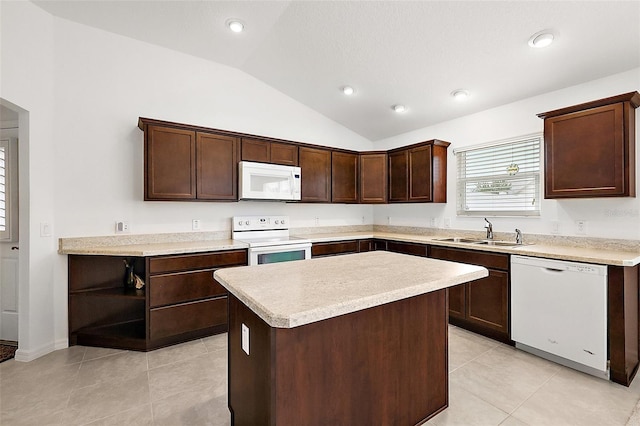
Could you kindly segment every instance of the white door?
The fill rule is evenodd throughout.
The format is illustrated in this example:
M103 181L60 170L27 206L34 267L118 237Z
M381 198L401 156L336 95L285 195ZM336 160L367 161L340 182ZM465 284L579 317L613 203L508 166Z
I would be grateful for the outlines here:
M3 136L0 140L0 340L18 341L18 270L19 251L18 228L18 176L17 139ZM6 135L7 131L3 129L1 133Z
M18 248L18 242L12 243L0 243L0 340L14 341L18 341Z

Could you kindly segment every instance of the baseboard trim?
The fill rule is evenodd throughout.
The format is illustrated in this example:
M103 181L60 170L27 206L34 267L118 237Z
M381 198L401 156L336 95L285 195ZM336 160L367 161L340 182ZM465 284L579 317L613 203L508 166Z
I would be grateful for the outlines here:
M15 360L22 362L29 362L56 350L56 342L52 342L35 349L29 350L19 348L15 354Z

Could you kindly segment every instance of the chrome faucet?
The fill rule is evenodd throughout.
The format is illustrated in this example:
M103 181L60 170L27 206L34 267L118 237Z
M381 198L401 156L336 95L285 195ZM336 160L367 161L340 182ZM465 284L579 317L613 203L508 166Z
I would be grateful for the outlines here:
M484 219L486 223L484 226L487 229L486 238L492 240L494 236L493 237L493 232L492 223L485 218Z
M515 230L516 234L516 244L521 245L523 244L523 236L522 231L516 228Z

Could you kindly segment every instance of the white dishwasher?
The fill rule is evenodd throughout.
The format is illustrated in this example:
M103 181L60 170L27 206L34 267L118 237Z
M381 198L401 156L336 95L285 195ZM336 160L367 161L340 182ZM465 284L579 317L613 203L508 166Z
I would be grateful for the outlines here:
M607 332L607 266L597 265L513 255L511 259L511 337L516 343L516 347L539 356L599 377L608 379Z

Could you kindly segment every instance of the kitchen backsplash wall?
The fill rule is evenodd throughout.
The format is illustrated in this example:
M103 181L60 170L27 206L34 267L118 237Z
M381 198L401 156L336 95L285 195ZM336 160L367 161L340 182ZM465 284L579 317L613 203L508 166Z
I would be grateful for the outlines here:
M376 142L376 149L387 149L433 138L438 138L453 142L448 151L448 173L447 204L411 204L376 206L374 210L374 225L387 225L447 228L467 230L483 230L484 222L482 217L456 217L456 166L454 152L456 148L500 140L543 131L543 121L535 114L629 92L640 90L640 69L636 68L627 72L523 100L440 124ZM588 199L542 200L540 217L491 217L496 232L513 232L516 227L526 233L585 237L640 240L640 196L631 198L606 198ZM636 187L640 189L640 107L636 112ZM576 221L587 221L586 234L582 235L577 232ZM473 96L467 102L474 102Z

